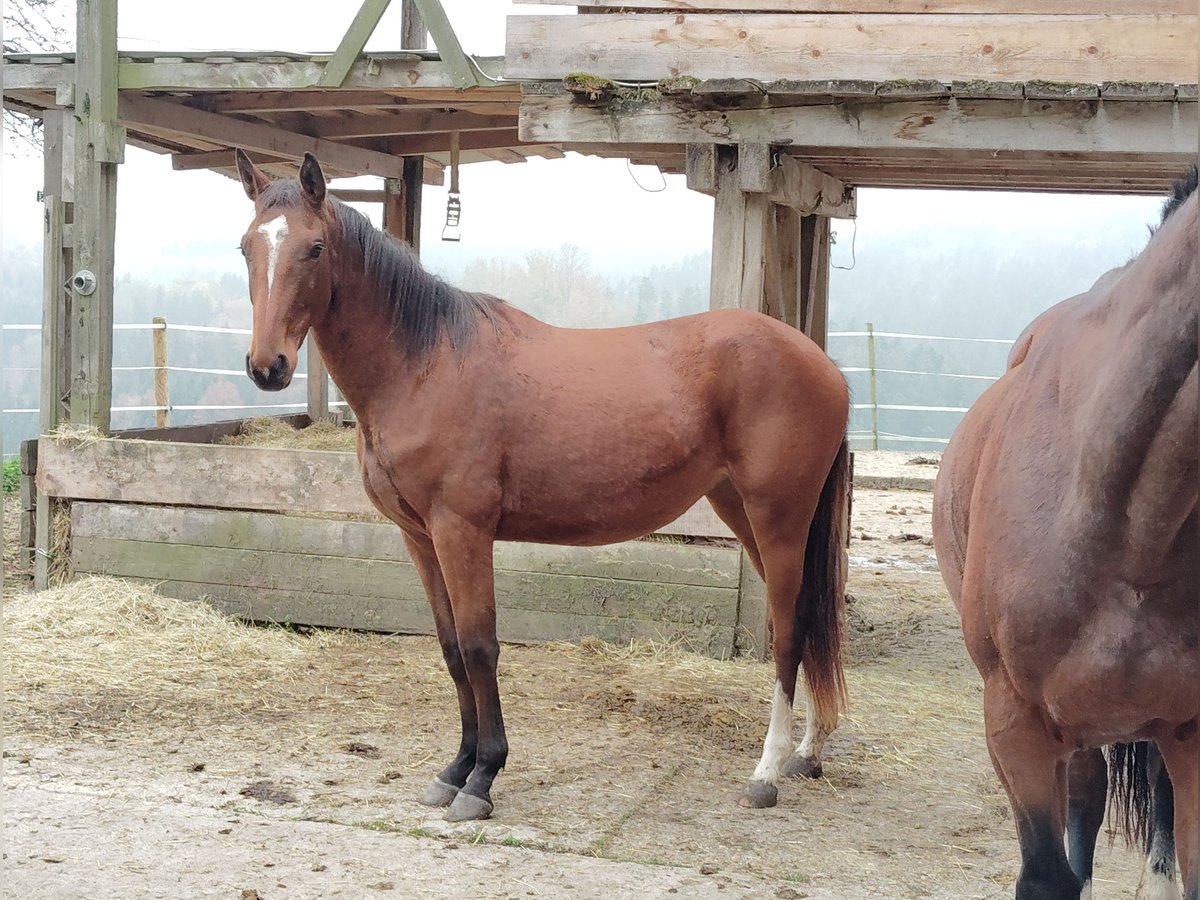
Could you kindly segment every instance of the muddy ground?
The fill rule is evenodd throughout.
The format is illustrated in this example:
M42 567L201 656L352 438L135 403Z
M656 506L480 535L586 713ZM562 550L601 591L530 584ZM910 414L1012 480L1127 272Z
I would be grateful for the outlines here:
M1011 896L1017 861L1012 822L982 742L979 680L966 655L932 556L927 492L856 492L850 578L849 713L828 746L824 779L786 782L775 809L747 812L736 805L738 789L758 758L774 675L768 665L744 661L713 663L673 648L505 647L501 675L512 752L494 791L496 814L489 822L451 826L414 800L457 743L456 702L434 641L422 637L264 635L263 663L212 670L198 687L187 660L165 643L140 670L138 687L55 673L76 664L47 658L45 679L22 686L5 710L5 897L597 897L974 898ZM1138 866L1133 854L1101 846L1095 897L1132 897Z

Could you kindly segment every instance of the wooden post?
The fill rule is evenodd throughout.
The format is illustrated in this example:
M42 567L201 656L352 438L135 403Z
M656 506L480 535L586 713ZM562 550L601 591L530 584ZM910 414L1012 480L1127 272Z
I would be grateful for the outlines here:
M71 325L72 370L70 408L71 421L108 430L111 418L113 273L117 175L118 164L123 161L124 131L117 120L117 0L77 0L76 82L73 100L76 123L75 158L75 204L73 230L74 274L70 282L74 292Z
M740 308L762 310L765 300L765 248L771 227L771 205L765 193L743 191L737 170L738 162L737 147L717 147L716 176L710 294L710 308Z
M329 402L328 373L319 351L314 333L310 330L307 340L307 410L310 421L314 423L328 418L330 411Z
M419 256L420 249L420 225L423 165L423 156L404 157L404 179L385 179L384 187L385 193L384 199L383 226L388 233L408 243Z
M167 359L167 320L163 317L154 317L152 321L156 327L151 331L152 339L154 374L154 403L157 408L155 412L155 426L161 428L169 425L169 393Z
M20 567L31 572L35 555L34 551L36 531L36 513L37 493L35 480L37 463L37 440L26 440L21 443L19 450L19 492L20 506L18 556Z
M869 374L869 396L871 407L872 437L872 450L879 450L879 444L876 365L876 356L873 323L869 322L866 324L867 336L868 364Z
M799 327L823 349L827 347L828 281L830 233L830 217L810 215L803 218L800 229L801 313Z
M419 11L414 0L403 0L401 11L401 49L425 49L427 45L427 32Z
M74 118L58 110L46 110L43 116L43 142L44 174L42 196L44 208L43 261L43 298L41 344L41 376L39 400L41 434L52 431L69 415L68 395L70 380L70 313L72 293L67 285L72 269L73 254L69 246L74 194Z

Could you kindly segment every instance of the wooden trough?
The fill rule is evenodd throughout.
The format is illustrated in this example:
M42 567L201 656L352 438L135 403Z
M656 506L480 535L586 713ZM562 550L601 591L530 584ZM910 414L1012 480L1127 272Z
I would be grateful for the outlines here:
M40 495L70 504L70 567L74 575L104 574L155 584L166 596L203 600L244 619L391 632L433 634L433 623L416 569L407 555L397 527L378 516L363 492L354 453L251 447L162 440L110 439L80 442L44 436L38 445L36 483ZM520 642L598 638L619 644L638 639L681 642L697 652L724 659L738 653L761 654L766 634L766 611L761 584L727 531L704 501L653 538L596 548L503 543L496 546L495 561L499 634L502 640Z

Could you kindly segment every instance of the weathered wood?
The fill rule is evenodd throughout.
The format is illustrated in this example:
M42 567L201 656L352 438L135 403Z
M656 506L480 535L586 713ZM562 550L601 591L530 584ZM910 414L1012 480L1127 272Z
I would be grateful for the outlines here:
M163 428L169 424L169 389L167 359L167 323L165 317L154 317L153 324L160 326L152 331L152 347L154 371L154 382L155 412L155 427Z
M765 248L765 298L763 311L794 327L798 327L798 310L801 296L800 283L801 272L799 255L801 215L796 210L783 206L771 204L772 221Z
M769 196L772 203L791 208L805 215L819 215L842 218L852 218L856 216L856 195L853 187L789 156L782 156L778 166L773 170Z
M354 453L269 449L251 447L123 440L102 440L78 446L43 437L39 447L38 491L45 495L70 499L227 508L270 511L331 513L381 519L363 491L357 460ZM658 533L710 537L732 537L730 531L715 515L705 499L678 519L660 529ZM213 485L237 484L235 493L213 491Z
M329 400L329 376L315 339L315 335L310 331L308 336L306 349L307 367L306 391L307 395L307 412L310 419L315 422L327 420L330 411Z
M511 133L515 130L518 110L514 108L508 115L484 115L463 111L448 112L431 110L408 111L367 116L357 116L340 119L310 121L313 132L318 137L336 139L359 137L406 135L423 135L441 132L459 131L463 132L504 130Z
M837 78L871 79L879 82L922 80L1044 80L1069 82L1138 81L1192 82L1197 75L1197 16L1194 8L1178 16L1134 15L1027 16L1013 15L876 14L869 17L810 14L617 14L598 16L509 16L507 32L505 76L510 78L551 79L576 71L619 80L652 81L683 75L701 79L736 78L755 80Z
M252 417L196 425L170 426L163 428L143 428L119 430L112 432L112 438L128 440L141 440L203 444L218 443L222 438L234 436L242 433L246 423L254 420ZM312 423L306 413L295 413L269 417L295 428L306 427Z
M36 529L36 514L37 496L35 480L37 461L37 440L27 440L21 442L19 449L19 500L20 506L18 536L18 562L25 570L31 570L33 564Z
M160 91L245 90L249 91L310 89L317 87L324 70L324 62L319 60L278 62L252 61L200 62L170 62L124 61L117 67L121 90ZM370 60L359 60L351 68L341 87L346 90L377 89L387 91L463 87L457 76L445 62L426 60L411 55L389 58L373 55ZM494 57L475 60L483 71L494 78L501 74L504 59ZM507 93L511 87L498 89L499 93ZM481 90L497 90L484 85ZM6 90L9 69L6 65Z
M417 155L404 160L405 174L403 178L385 180L385 194L383 214L383 228L390 234L408 243L420 255L420 226L424 157Z
M373 33L384 13L390 4L390 0L361 0L361 4L333 55L327 63L319 83L321 87L336 88L341 86L354 63L359 57L367 41Z
M450 76L459 87L475 86L479 81L471 62L467 57L439 0L412 0L419 12L425 29L429 34Z
M123 159L124 133L117 120L117 0L77 0L77 41L79 62L76 67L75 203L73 209L73 263L76 273L89 273L86 278L72 279L70 410L71 422L109 429L112 400L112 332L114 253L116 212L117 166Z
M301 159L306 151L337 168L357 173L401 178L403 171L402 162L385 153L289 132L275 127L246 121L158 100L123 93L119 106L121 119L128 124L160 131L185 133L228 146L232 145L293 159Z
M799 327L824 350L827 340L829 244L830 234L830 219L824 216L805 216L801 222L800 237L801 294L800 306L801 314Z
M713 10L788 13L957 13L980 15L1085 15L1138 13L1169 15L1187 15L1195 13L1195 6L1188 0L1147 0L1143 3L1132 0L992 0L590 0L586 5L594 9L634 10L709 11ZM576 0L521 0L525 4L578 6L585 5Z
M235 171L236 162L233 150L224 150L176 154L172 154L172 167L176 170L219 169L228 169ZM437 161L427 160L422 173L422 183L439 186L444 182L444 166ZM248 154L256 164L286 161L290 165L296 165L292 159L272 154L252 153ZM348 189L333 189L336 196L338 191Z
M1105 100L1122 101L1169 101L1174 99L1176 90L1174 85L1161 82L1132 83L1128 82L1106 82L1100 86L1100 97Z
M78 502L72 508L74 526L80 535L154 543L182 544L308 555L340 556L352 559L410 562L397 528L391 524L217 509ZM656 541L638 541L593 548L500 542L495 545L494 564L497 570L534 574L574 575L735 589L740 581L737 548Z
M738 150L738 186L743 192L766 193L772 189L772 154L770 145L764 143L740 144Z
M39 398L39 423L42 434L54 430L70 413L64 402L69 384L71 331L69 311L70 301L66 287L72 252L63 245L65 205L54 193L46 193L43 198L44 214L43 257L43 302L41 340L41 364ZM46 152L50 152L51 136L46 132Z
M391 153L402 156L448 151L451 147L452 136L457 132L435 132L415 135L400 135L385 139ZM503 148L522 144L516 128L509 128L462 132L460 139L460 150Z
M400 48L405 49L424 49L427 45L427 31L418 9L414 0L402 0Z
M761 660L770 657L770 625L769 606L765 584L755 570L744 550L740 555L740 584L735 642L735 647L738 654Z
M717 149L717 188L714 209L710 296L710 308L742 308L760 311L764 300L764 242L769 225L770 205L765 194L746 193L741 190L737 173L737 148L722 146Z
M686 146L686 184L689 189L711 195L715 193L717 185L716 164L716 145L709 143L693 143Z
M971 153L986 159L1002 147L1011 160L1015 154L1082 154L1098 160L1113 155L1131 161L1172 159L1184 165L1195 156L1196 108L1191 104L1161 103L1127 103L1093 104L1064 101L1015 102L1006 100L889 102L800 106L773 109L685 110L674 100L649 101L634 108L611 111L572 103L568 97L529 95L522 104L520 136L529 142L660 143L750 143L791 144L790 152L798 154L809 149L908 151L920 155L952 150L966 163Z
M1093 100L1099 98L1099 85L1095 84L1068 83L1051 82L1036 80L1024 82L1024 96L1030 100Z

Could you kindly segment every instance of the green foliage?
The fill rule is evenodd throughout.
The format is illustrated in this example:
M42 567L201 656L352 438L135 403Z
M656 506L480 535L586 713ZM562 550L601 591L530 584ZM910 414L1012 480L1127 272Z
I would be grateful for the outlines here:
M19 461L14 458L5 460L3 464L3 492L6 493L18 492L20 478Z

